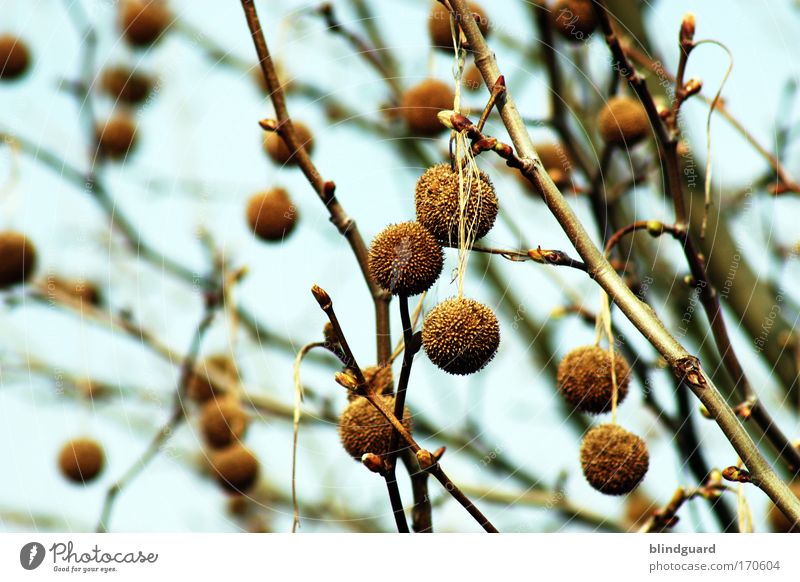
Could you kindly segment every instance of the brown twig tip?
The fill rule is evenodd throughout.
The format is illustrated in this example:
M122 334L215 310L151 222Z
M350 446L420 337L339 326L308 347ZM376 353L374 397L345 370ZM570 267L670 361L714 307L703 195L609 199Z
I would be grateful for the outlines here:
M374 473L381 475L386 475L386 468L384 463L380 456L372 453L365 453L361 459L362 464L369 470Z
M688 98L701 92L703 87L702 79L693 78L686 82L683 88L684 94L684 98Z
M329 310L332 306L332 300L327 292L316 284L311 287L312 294L323 310Z
M498 90L498 92L504 91L506 87L505 79L504 75L500 75L497 79L494 84L494 88Z
M684 17L681 25L680 34L680 42L681 46L684 50L691 49L694 45L693 39L694 39L696 28L696 21L694 13L688 12Z
M265 131L272 132L277 131L279 124L277 120L273 119L263 119L258 122L260 127Z
M722 477L726 480L739 483L752 483L753 479L751 474L747 470L739 468L735 466L730 466L722 470Z
M438 462L442 458L446 451L446 447L442 446L437 449L433 452L433 456L436 461Z
M416 456L419 463L420 467L423 471L427 471L436 465L436 460L434 456L428 450L422 449L416 452Z

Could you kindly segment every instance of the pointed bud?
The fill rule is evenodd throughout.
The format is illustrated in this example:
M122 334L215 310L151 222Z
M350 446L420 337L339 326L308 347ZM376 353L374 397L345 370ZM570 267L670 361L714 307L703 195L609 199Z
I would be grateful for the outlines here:
M379 456L372 453L367 453L362 456L361 461L364 466L369 470L374 473L382 475L386 473L386 468L383 461Z
M277 129L279 124L278 124L277 120L271 119L264 119L259 121L259 124L264 131L275 132Z
M417 452L416 455L417 459L422 470L427 470L434 466L436 461L433 456L429 451L422 449Z
M752 475L746 470L733 466L729 466L722 471L722 477L729 481L740 483L752 483Z
M685 83L684 87L685 97L689 97L694 95L698 93L702 90L703 84L701 80L696 78L693 78Z
M693 40L695 35L696 25L696 21L695 16L692 12L688 12L684 17L681 25L680 34L680 43L683 48L691 48L693 45Z
M335 375L335 381L340 385L350 391L355 391L358 387L358 383L357 379L353 376L347 373L343 372L337 372Z
M646 227L648 232L651 236L656 237L660 236L664 231L664 225L662 222L655 220L651 220L647 222Z
M317 285L316 284L312 286L311 292L323 310L330 308L332 305L332 301L330 297L326 291Z
M442 110L437 114L437 118L440 123L449 129L453 130L454 128L452 121L452 116L455 115L455 112L451 110Z

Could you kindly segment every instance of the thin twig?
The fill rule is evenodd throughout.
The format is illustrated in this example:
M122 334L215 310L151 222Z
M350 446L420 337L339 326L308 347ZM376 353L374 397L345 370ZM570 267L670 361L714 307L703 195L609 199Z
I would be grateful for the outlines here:
M506 90L498 104L501 117L522 160L520 171L533 184L589 268L595 279L614 301L631 322L662 355L678 377L683 379L707 408L748 468L762 477L762 488L790 519L800 520L800 501L775 473L748 435L711 380L702 369L698 359L690 355L668 330L651 309L634 295L605 259L543 167L527 130L510 94ZM465 0L450 0L460 16L461 24L475 56L475 61L488 87L501 74L494 57L477 25L470 16L471 12Z
M278 79L253 0L241 0L242 5L261 68L277 118L277 125L275 129L293 155L294 160L327 209L332 223L347 240L355 256L372 297L375 309L376 326L377 359L379 364L388 362L391 355L391 340L389 322L389 303L392 296L378 287L372 279L368 265L368 249L353 219L346 214L335 194L335 183L324 180L299 139L289 114L283 89Z

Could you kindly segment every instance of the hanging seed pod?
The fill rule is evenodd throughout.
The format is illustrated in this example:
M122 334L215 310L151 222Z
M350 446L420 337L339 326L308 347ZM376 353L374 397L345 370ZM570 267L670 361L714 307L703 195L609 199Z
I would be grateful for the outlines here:
M119 160L124 159L135 145L137 140L137 133L136 126L132 118L125 114L117 114L104 122L99 123L96 128L95 133L98 153L112 160Z
M216 477L218 483L225 491L235 494L245 493L252 488L258 479L260 471L260 464L258 459L250 449L239 443L235 443L225 449L214 451L211 455L211 464L212 472Z
M580 451L580 458L585 478L593 488L607 495L622 495L633 491L643 479L649 467L649 456L646 444L641 438L614 424L603 424L590 429L584 437Z
M436 79L427 79L407 90L403 95L399 111L400 115L405 121L411 133L420 137L432 137L440 134L447 129L439 120L437 115L440 111L451 109L455 98L453 90L448 84Z
M0 35L0 81L13 81L21 78L27 73L30 68L31 60L31 55L26 43L21 38L11 35Z
M287 191L282 188L272 188L272 189L256 194L247 203L246 216L249 227L256 237L265 242L281 242L293 232L298 220L298 212Z
M383 289L395 295L411 296L425 292L435 283L441 273L443 262L443 252L436 240L426 228L417 222L406 222L389 226L376 236L371 245L369 256L369 270L374 281Z
M249 424L249 417L236 398L228 396L217 399L212 399L203 406L200 416L200 428L206 442L210 447L218 449L226 447L242 439Z
M577 348L568 353L560 363L557 372L557 382L560 393L572 407L583 412L598 414L610 411L612 407L613 381L611 370L611 358L608 352L597 346L592 345ZM617 403L621 404L627 395L630 377L630 368L622 354L614 353L614 369L617 386Z
M297 165L297 158L294 151L291 151L277 131L266 131L264 138L264 149L273 162L279 165ZM302 122L293 120L293 126L300 145L309 155L313 152L314 146L314 139L311 131L307 125Z
M187 394L189 398L198 403L204 403L208 401L212 398L223 393L223 391L213 384L210 380L203 376L195 374L192 374L187 384ZM235 383L239 381L238 369L234 360L229 354L224 353L222 354L216 354L206 357L200 364L201 368L215 368L228 379L231 383Z
M637 100L622 96L610 98L598 115L597 120L598 128L603 141L610 145L625 145L631 147L644 139L650 133L650 125L648 116L642 104Z
M439 164L428 169L419 179L416 186L415 201L417 220L440 241L455 244L459 237L460 204L459 199L459 174L451 169L449 164ZM472 231L475 240L482 238L490 231L496 219L498 211L498 202L493 184L486 173L480 172L480 180L472 178L470 192L465 206L464 217L467 230ZM468 181L469 173L465 171L463 180Z
M553 26L565 39L575 42L585 42L597 28L599 23L591 0L558 0L553 7L551 13L551 19Z
M118 102L130 105L139 105L147 99L153 88L153 80L148 75L137 72L125 66L112 66L104 69L99 80L99 86L102 92Z
M393 430L391 423L364 397L359 397L349 403L339 418L338 429L341 442L347 453L359 462L364 454L371 453L382 457L387 455L391 452L391 441ZM405 408L403 418L403 425L409 432L412 428L410 412ZM385 405L390 409L394 409L394 396L380 396ZM401 440L400 448L405 448L405 443Z
M0 290L9 288L27 281L35 270L37 262L37 255L35 246L25 235L14 231L0 232Z
M160 40L172 22L173 16L164 3L152 0L126 0L121 6L119 17L119 25L124 38L133 48L146 48Z
M498 320L490 308L472 299L460 298L451 298L437 305L424 320L422 332L422 344L431 362L444 371L457 375L467 375L479 371L489 363L499 349L500 333Z
M453 35L451 29L451 18L450 11L442 4L436 1L433 5L429 18L428 27L432 45L435 48L446 51L454 51ZM488 16L481 6L474 2L468 2L469 8L481 32L485 37L490 33L490 26ZM461 27L455 27L458 33ZM456 17L456 22L460 21L460 18Z
M76 438L64 444L59 454L58 461L59 469L62 475L71 482L83 484L91 482L102 472L105 462L104 452L100 444L95 440L88 438Z

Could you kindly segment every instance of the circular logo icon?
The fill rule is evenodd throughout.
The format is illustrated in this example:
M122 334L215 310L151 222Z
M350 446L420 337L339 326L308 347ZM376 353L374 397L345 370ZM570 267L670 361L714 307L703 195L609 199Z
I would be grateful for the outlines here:
M30 542L23 546L20 552L20 562L23 568L27 570L33 570L41 565L45 557L46 552L44 546L37 542Z

